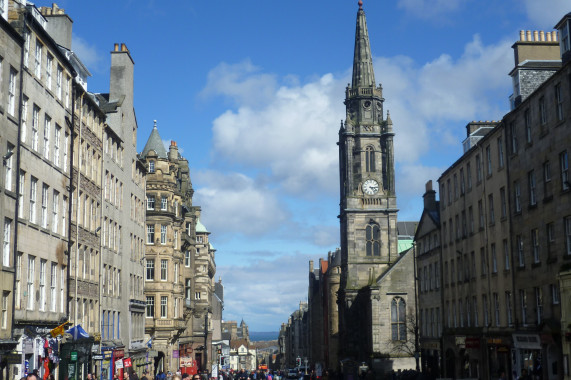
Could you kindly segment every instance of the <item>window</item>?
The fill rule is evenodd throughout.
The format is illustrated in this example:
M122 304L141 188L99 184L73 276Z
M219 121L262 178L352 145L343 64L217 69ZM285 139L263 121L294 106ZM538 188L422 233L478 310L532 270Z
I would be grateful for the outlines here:
M468 211L469 224L469 228L470 234L473 234L474 232L474 219L473 210L472 206L469 206Z
M500 169L504 167L504 159L503 144L502 137L500 137L497 139L498 157L498 164Z
M522 209L521 208L521 192L520 185L518 181L515 181L514 184L514 194L515 212L517 213L521 213Z
M512 121L510 124L511 144L511 154L517 154L518 150L518 144L516 127L515 122Z
M494 310L494 316L495 326L500 326L500 309L498 293L494 292L493 294Z
M21 130L20 139L22 143L26 143L27 131L28 106L28 98L24 96L23 95L22 104L22 109L21 122L22 126Z
M492 157L491 150L490 146L487 146L486 149L487 168L487 174L488 176L492 175Z
M53 61L53 57L52 55L48 53L47 55L46 64L46 86L50 91L52 87L52 77Z
M154 280L155 274L155 260L153 259L147 259L146 262L146 279L147 281L151 281Z
M59 213L58 215L59 207L59 192L55 190L53 191L52 204L52 223L51 227L53 232L56 233L58 232L59 222Z
M185 253L185 267L190 267L191 263L191 256L190 251L186 250Z
M544 199L550 197L551 195L551 175L550 162L546 160L543 164L543 170L544 190Z
M472 300L473 302L474 318L473 317L474 323L474 327L478 327L479 322L478 321L478 308L477 297L475 296L473 296Z
M155 171L155 162L153 161L149 161L149 173L154 173Z
M12 144L8 144L7 147L7 152L5 157L9 156L8 158L4 158L5 174L5 181L4 186L6 190L12 191L13 165L14 146Z
M378 224L374 223L369 223L366 228L366 256L380 256L381 243L380 242L380 228Z
M543 306L542 289L539 287L535 287L534 290L536 302L536 324L538 325L542 322L543 310Z
M529 205L531 206L535 206L537 202L536 197L536 186L534 170L533 170L528 173L528 177L529 197Z
M498 269L497 262L497 258L496 247L495 243L492 243L491 246L492 267L492 273L497 273Z
M167 226L165 225L161 225L161 234L160 241L162 245L166 244L167 238Z
M562 190L568 190L570 186L569 180L568 167L568 155L567 151L563 151L560 155L560 169L562 186Z
M406 332L406 304L403 298L399 297L394 297L391 303L391 333L393 341L404 341L407 339Z
M173 281L175 284L178 283L179 269L179 263L175 263L174 266L174 277Z
M526 141L529 145L532 141L531 120L531 114L529 108L525 110L524 115L524 122L526 134Z
M466 167L467 171L467 186L468 190L471 190L472 186L471 170L471 166L469 162L468 162Z
M485 248L482 247L480 250L481 269L481 273L482 275L486 275L487 273L487 260L485 252Z
M556 112L557 120L562 122L563 118L563 98L561 88L561 84L559 83L555 85L555 92Z
M450 179L448 179L447 182L448 201L448 205L451 205L452 201L452 192Z
M29 215L29 219L31 223L36 223L36 204L37 198L36 200L37 194L37 179L33 177L31 177L30 194L30 202Z
M551 284L550 287L551 288L552 304L556 305L560 303L560 293L558 284Z
M155 226L153 225L147 225L147 244L154 244L154 240ZM110 234L111 236L111 233Z
M60 313L64 313L65 303L65 293L66 289L65 288L66 278L65 274L66 268L62 267L61 269L60 267Z
M62 86L63 72L63 68L59 65L57 66L56 83L56 95L59 100L63 99L62 98Z
M11 232L12 220L5 217L4 224L4 234L3 241L2 260L2 264L5 268L10 266L10 252Z
M15 113L16 96L16 92L17 74L16 70L11 67L10 68L9 78L8 95L8 113L12 116L16 116Z
M484 216L482 200L479 200L478 203L479 221L479 228L482 229L484 228Z
M185 280L185 299L187 300L191 300L191 279L187 278Z
M27 29L25 30L24 31L25 40L24 49L24 67L28 68L29 64L29 56L31 39L31 35L30 31Z
M504 270L508 271L509 269L510 271L510 258L508 244L507 238L503 240L504 258Z
M146 296L146 317L149 318L154 318L154 300L155 300L154 296Z
M506 312L506 317L508 325L509 326L513 325L512 310L511 292L507 291L505 292Z
M7 329L8 323L7 325L8 317L8 301L10 292L6 291L2 291L1 318L1 328L3 329Z
M17 309L21 309L21 298L22 290L21 292L22 276L22 253L18 253L16 257L15 268L15 289L14 287L15 293L14 297L15 299L15 308Z
M454 191L454 199L458 199L459 193L458 182L457 175L455 174L453 175Z
M71 77L67 75L66 76L65 93L65 107L68 108L69 108L70 104L70 97L71 81Z
M482 181L483 177L482 171L482 167L481 158L479 154L477 154L476 157L476 163L477 177L477 181L478 183Z
M32 147L33 150L38 151L39 131L39 117L40 109L35 104L33 107L32 134L32 139L31 143Z
M501 213L501 217L502 219L506 218L507 214L507 207L506 196L505 187L501 187L500 190Z
M42 189L42 193L41 214L41 227L43 228L47 228L48 212L48 193L49 187L45 184L43 184Z
M63 161L62 165L64 173L65 172L67 172L68 153L69 139L69 134L65 132L64 146Z
M375 153L372 147L368 146L365 151L366 159L366 172L375 172Z
M42 259L41 261L40 259L40 265L39 292L39 310L41 311L45 311L46 299L46 267L47 261Z
M201 298L201 293L199 292L195 292L195 300L200 300Z
M534 263L538 263L540 262L539 241L539 236L538 229L533 229L531 232L531 240L533 253L533 257Z
M527 325L527 295L525 290L520 290L519 293L520 297L521 313L521 318L523 326Z
M178 231L175 230L173 233L174 234L173 241L174 239L173 243L174 249L178 249Z
M518 254L519 266L521 267L525 266L524 256L523 243L522 236L520 235L516 235L516 249Z
M462 167L460 170L460 191L461 195L464 195L465 193L465 181L464 170Z
M161 269L160 273L161 281L167 281L167 276L168 260L162 259L161 262Z
M495 223L495 217L494 208L493 195L491 194L490 193L488 197L489 209L489 221L490 225L494 225Z
M161 210L167 210L167 198L166 196L162 196L161 199Z
M161 300L160 311L161 313L160 317L163 318L167 318L168 296L161 296Z
M485 327L489 326L489 308L487 296L486 294L482 295L483 311L483 322Z
M147 210L154 210L155 208L155 196L153 195L149 195L147 198Z
M36 77L39 78L41 77L41 66L42 54L43 46L38 39L37 41L36 39L35 60L35 65L34 72Z
M66 224L67 219L68 199L66 196L63 196L62 205L62 228L61 235L65 237L66 236L66 232L67 222Z
M35 299L34 298L35 292L34 288L35 272L35 256L28 255L27 286L27 310L34 310Z
M539 111L540 121L541 125L545 125L547 122L547 115L545 103L545 99L543 96L539 98Z

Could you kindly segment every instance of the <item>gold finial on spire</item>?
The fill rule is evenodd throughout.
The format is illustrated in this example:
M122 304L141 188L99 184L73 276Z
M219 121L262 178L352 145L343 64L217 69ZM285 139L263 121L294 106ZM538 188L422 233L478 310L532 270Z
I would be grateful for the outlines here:
M360 9L362 9L363 3L363 1L361 0L359 0L358 4Z

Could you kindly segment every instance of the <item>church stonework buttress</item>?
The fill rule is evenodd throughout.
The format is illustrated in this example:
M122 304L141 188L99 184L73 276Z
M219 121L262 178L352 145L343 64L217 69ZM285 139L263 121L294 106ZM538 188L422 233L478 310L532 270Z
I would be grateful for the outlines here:
M371 52L365 14L360 1L357 17L353 66L352 83L347 86L345 95L346 119L341 125L339 132L340 204L340 222L342 269L339 302L342 309L349 309L360 289L375 284L377 277L381 274L398 258L397 246L397 212L395 188L393 137L393 126L388 111L385 118L382 86L375 83ZM351 323L347 320L341 323Z

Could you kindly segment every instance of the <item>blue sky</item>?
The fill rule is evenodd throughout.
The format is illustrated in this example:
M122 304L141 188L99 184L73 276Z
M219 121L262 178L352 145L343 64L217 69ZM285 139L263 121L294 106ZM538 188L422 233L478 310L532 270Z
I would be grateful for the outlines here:
M139 129L138 146L141 151L156 119L162 139L177 141L183 155L189 160L195 193L194 204L202 207L202 222L209 229L216 251L217 275L225 286L225 320L245 320L251 331L275 331L307 296L308 260L326 256L339 245L337 132L344 115L344 88L350 81L358 0L270 0L262 1L210 0L100 0L96 2L61 0L57 3L74 19L72 47L92 72L87 88L94 92L108 92L110 53L114 43L126 43L135 62L135 105ZM390 0L364 0L377 83L383 84L385 103L394 124L399 220L419 220L425 181L438 179L440 173L460 156L467 123L472 120L498 120L507 112L512 80L507 75L514 65L511 45L519 38L519 29L550 30L571 7L567 0Z

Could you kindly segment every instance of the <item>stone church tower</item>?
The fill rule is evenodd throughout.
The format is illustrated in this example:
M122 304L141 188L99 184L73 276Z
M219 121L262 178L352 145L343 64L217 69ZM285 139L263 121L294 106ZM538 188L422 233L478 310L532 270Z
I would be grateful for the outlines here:
M370 321L362 320L367 315L371 316L369 295L371 287L375 287L378 279L398 258L397 219L392 122L387 112L386 119L384 113L382 85L376 86L365 14L360 0L356 28L352 82L346 89L346 119L339 132L340 202L341 278L338 302L341 337L341 347L344 347L346 357L358 357L359 346L371 339Z

